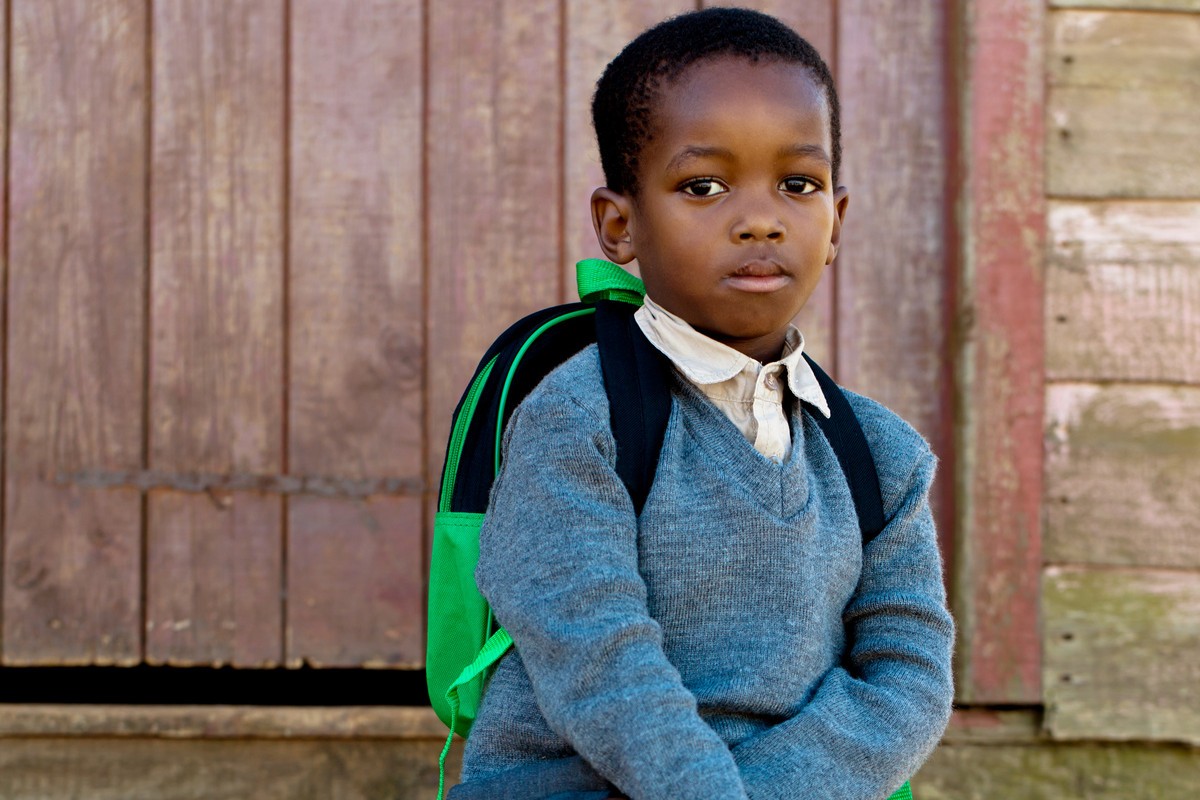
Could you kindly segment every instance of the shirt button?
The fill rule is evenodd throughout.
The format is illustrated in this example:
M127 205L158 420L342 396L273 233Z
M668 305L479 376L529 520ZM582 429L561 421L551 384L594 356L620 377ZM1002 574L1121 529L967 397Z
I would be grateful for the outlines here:
M764 379L764 384L768 389L775 390L777 387L778 383L774 375L769 375Z

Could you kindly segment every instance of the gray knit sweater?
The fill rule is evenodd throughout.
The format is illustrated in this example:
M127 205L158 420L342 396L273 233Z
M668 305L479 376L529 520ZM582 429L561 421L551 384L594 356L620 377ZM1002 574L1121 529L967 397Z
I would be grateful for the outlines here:
M504 458L482 534L477 583L517 646L497 666L465 749L462 782L451 798L603 798L618 792L634 800L811 798L882 800L913 774L937 743L948 721L953 691L950 664L954 627L945 605L940 558L927 497L936 462L923 439L896 415L870 400L847 393L877 461L887 525L865 549L847 484L833 452L807 412L794 409L792 456L780 465L760 455L727 418L690 384L678 379L655 483L639 519L614 468L615 449L595 346L556 369L515 411L504 442Z

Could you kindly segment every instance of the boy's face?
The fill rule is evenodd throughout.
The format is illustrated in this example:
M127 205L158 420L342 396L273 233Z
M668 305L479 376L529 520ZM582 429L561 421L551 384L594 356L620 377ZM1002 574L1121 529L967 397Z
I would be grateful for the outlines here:
M762 362L779 358L787 327L808 299L836 252L848 197L844 188L831 186L831 138L825 94L802 65L723 58L698 63L661 89L652 124L653 137L639 154L637 196L620 195L602 187L593 194L593 215L601 245L610 259L623 264L637 257L649 297L699 330Z

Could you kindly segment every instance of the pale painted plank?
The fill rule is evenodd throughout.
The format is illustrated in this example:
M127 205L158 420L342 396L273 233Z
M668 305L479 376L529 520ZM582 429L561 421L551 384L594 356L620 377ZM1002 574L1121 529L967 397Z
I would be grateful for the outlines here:
M1044 585L1045 641L1044 676L1047 730L1056 738L1099 740L1161 740L1200 743L1200 706L1196 702L1196 688L1200 683L1200 572L1179 570L1052 568L1046 570Z
M1200 196L1200 43L1200 17L1194 14L1063 10L1050 14L1046 148L1048 166L1046 188L1050 196L1171 198Z
M7 663L133 663L141 659L141 502L137 488L96 489L73 485L59 474L98 469L132 471L142 468L146 252L146 4L140 0L74 0L59 3L17 2L11 3L11 51L8 316L3 567L3 660Z
M1200 414L1200 387L1149 385L1101 385L1072 383L1051 385L1047 391L1046 523L1045 556L1048 562L1200 568Z
M1049 0L1049 6L1053 8L1106 9L1195 12L1200 11L1200 0Z
M1200 202L1051 202L1048 212L1050 243L1046 293L1047 377L1060 380L1114 380L1200 383Z

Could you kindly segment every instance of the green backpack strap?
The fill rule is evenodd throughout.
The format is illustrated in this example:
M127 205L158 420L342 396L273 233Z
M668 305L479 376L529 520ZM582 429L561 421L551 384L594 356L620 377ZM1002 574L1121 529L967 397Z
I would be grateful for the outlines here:
M585 259L577 263L576 277L578 294L581 301L591 303L603 300L611 300L629 303L636 306L642 305L645 292L644 283L637 277L626 271L616 264L602 259Z
M910 785L907 781L903 786L890 796L889 800L913 800L913 796Z
M446 691L446 698L452 714L449 734L439 757L439 779L437 799L442 800L444 795L445 775L445 762L451 748L460 704L459 697L459 688L469 683L489 669L505 654L512 645L512 639L502 627L494 633L483 646L474 661L468 665Z

